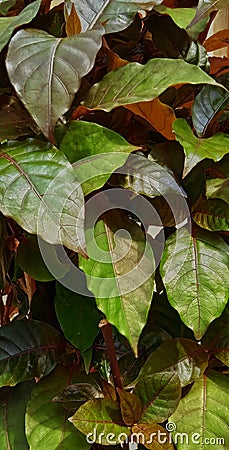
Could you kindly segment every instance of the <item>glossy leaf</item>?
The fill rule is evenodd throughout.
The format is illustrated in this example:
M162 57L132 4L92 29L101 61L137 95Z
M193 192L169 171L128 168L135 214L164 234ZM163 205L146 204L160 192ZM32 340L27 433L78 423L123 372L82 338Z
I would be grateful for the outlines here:
M161 425L152 423L150 424L143 423L139 423L132 426L132 431L133 437L136 436L138 442L144 444L144 448L151 450L174 450L174 447L172 443L169 435L165 429ZM139 449L143 449L140 446Z
M228 0L199 0L198 7L197 5L196 13L194 18L190 24L189 27L193 26L196 23L201 19L206 16L211 15L209 14L213 11L219 10L228 6L229 2Z
M181 197L185 197L185 193L175 180L171 172L166 168L154 161L150 160L138 155L130 155L125 165L116 172L119 174L123 174L126 176L117 180L117 184L133 191L138 194L143 194L149 197L153 197L164 196L168 194L178 195Z
M196 339L201 339L211 322L222 314L223 310L227 303L229 286L228 285L228 247L224 240L218 236L213 235L208 231L199 229L194 231L192 237L186 228L183 229L174 234L167 240L161 262L161 273L165 285L168 298L171 304L178 312L183 322L194 331Z
M178 450L189 450L200 449L207 450L209 443L215 441L217 449L221 450L225 449L225 443L228 439L228 431L229 427L227 407L227 400L229 392L229 388L228 377L219 373L210 370L208 373L195 382L188 394L182 399L175 413L171 416L169 420L176 424L176 430L173 437L176 439L176 433L178 438L176 443ZM184 439L184 443L179 440L179 433L187 433L189 440ZM217 438L221 440L217 444Z
M229 320L228 322L229 314L229 303L223 313L221 317L213 322L210 326L206 334L203 339L203 345L207 350L215 355L221 362L227 366L229 366Z
M177 408L181 395L181 384L178 375L174 372L163 372L153 374L139 380L136 384L134 391L141 401L142 407L142 413L138 423L151 423L162 422L168 419L168 418Z
M1 186L0 188L1 210L4 215L12 217L27 231L33 234L38 234L45 240L51 243L62 243L78 252L80 245L80 236L77 240L76 227L77 220L79 225L79 232L83 233L83 218L78 217L82 213L81 209L84 201L82 189L74 174L71 166L64 154L49 144L41 141L30 139L22 141L11 141L1 146L0 165ZM39 171L36 169L39 165Z
M229 136L224 133L217 133L212 136L208 138L202 139L195 136L192 131L189 125L185 119L178 119L173 123L173 128L177 139L183 147L186 155L184 174L182 175L184 176L200 161L205 158L209 158L215 161L220 159L228 152Z
M32 392L31 398L28 404L26 414L26 434L29 444L30 450L44 450L45 447L48 450L58 450L56 449L69 450L75 448L82 450L89 450L90 446L83 435L74 427L69 423L68 418L71 413L66 411L60 404L52 402L53 398L68 385L72 377L72 367L66 368L59 366L53 373L38 382Z
M0 444L2 450L22 450L20 449L26 450L29 448L25 434L25 414L27 403L30 397L31 391L35 384L34 381L20 383L14 387L4 387L0 389L0 412L1 416L0 425Z
M138 376L137 380L140 380L149 377L153 374L160 372L172 373L176 372L180 379L182 386L184 386L191 383L200 377L206 369L208 364L208 356L205 352L204 349L195 342L189 339L181 338L176 338L171 341L166 342L150 355L143 366Z
M170 86L182 83L187 83L196 84L203 83L217 85L214 80L199 68L180 60L154 58L150 60L144 65L136 63L130 63L115 70L105 75L101 81L93 86L89 91L83 103L88 107L94 109L101 109L109 111L118 106L153 100L161 94ZM165 74L162 79L161 73Z
M113 441L116 440L116 443L120 443L127 437L130 435L130 428L124 425L118 403L113 400L105 399L97 399L95 400L91 400L82 405L70 419L74 426L91 439L91 443L96 442L104 445L109 444L109 439L111 439L111 432L113 435ZM119 435L121 435L120 437L121 442L118 441Z
M212 179L206 181L206 195L209 199L213 198L216 199L220 199L229 204L229 178L224 178L223 174L222 173L222 178L218 178ZM219 171L217 174L221 175Z
M154 261L152 251L145 239L144 233L138 225L121 212L117 211L111 211L105 215L96 224L94 228L94 238L98 248L94 248L94 243L91 236L91 228L90 217L87 217L86 228L87 251L90 258L86 260L80 257L79 262L80 267L86 274L88 288L94 294L98 308L104 313L108 321L117 327L115 328L128 339L136 354L138 340L142 330L146 322L152 296L154 283ZM118 242L114 240L116 231L119 235ZM118 233L118 229L124 229L125 233ZM105 207L105 203L106 198L104 197L103 203ZM96 203L94 207L96 211Z
M66 18L66 33L68 37L71 36L78 34L81 32L81 25L79 17L76 11L74 3L72 3L70 13Z
M41 30L28 29L19 31L13 38L10 43L6 63L8 73L11 81L18 95L44 134L50 141L54 143L53 131L58 118L68 110L80 85L81 78L87 74L93 67L96 55L101 45L102 41L103 27L98 28L75 36L64 38L56 38ZM30 62L29 69L27 65L28 57Z
M98 324L102 317L97 308L94 299L90 297L85 297L69 290L57 282L56 287L55 307L58 319L66 338L77 348L83 353L91 347L95 338L99 331Z
M37 0L32 3L27 5L20 13L18 16L6 17L0 17L0 50L2 50L8 42L10 38L13 33L14 29L30 22L37 14L41 4L41 0ZM0 6L4 6L5 2L0 4ZM10 7L14 4L11 2Z
M33 279L40 281L49 281L54 279L50 272L45 264L39 249L39 247L36 236L32 235L29 235L23 239L20 243L17 250L16 258L16 262L21 269L25 272L29 274Z
M0 386L8 385L12 386L19 382L46 375L54 368L57 362L64 354L66 345L62 336L53 328L49 325L35 320L19 320L11 323L0 328L0 334L1 342L0 347L1 351L0 362Z
M76 11L80 21L82 32L86 32L88 30L92 29L96 22L100 17L105 7L109 4L110 0L72 0L66 0L65 5L65 11L67 11L67 14L70 15L73 5L74 5ZM101 24L104 21L100 21Z
M209 126L214 119L226 108L229 103L229 93L223 89L219 87L208 86L204 86L200 92L195 99L192 109L192 116L193 124L197 133L200 137L205 135Z
M91 382L90 375L86 378L88 382L79 382L69 385L56 395L52 398L52 402L57 403L62 405L66 410L75 412L78 407L85 402L95 398L103 398L104 396L101 390Z
M222 200L218 198L210 198L201 202L200 202L194 210L192 216L195 222L201 227L211 231L229 231L229 204Z

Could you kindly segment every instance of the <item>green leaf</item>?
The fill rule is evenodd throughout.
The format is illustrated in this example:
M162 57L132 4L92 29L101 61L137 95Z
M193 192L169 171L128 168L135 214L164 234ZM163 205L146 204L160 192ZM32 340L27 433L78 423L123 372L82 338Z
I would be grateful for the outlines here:
M112 433L116 436L112 439L118 441L115 443L120 443L125 440L125 435L127 438L130 434L130 428L124 425L121 414L118 402L107 399L98 399L94 400L91 400L82 405L70 419L74 426L91 439L91 443L96 442L105 445L110 443L107 439L111 438L110 433ZM117 440L122 433L121 442Z
M218 85L215 81L198 67L187 63L181 60L177 60L162 58L155 58L150 60L144 65L134 62L121 67L105 75L101 81L93 86L89 91L83 103L89 108L96 109L101 109L109 111L118 106L140 102L149 101L154 99L164 92L168 87L176 84L185 83L197 84L204 83L214 85ZM161 75L163 72L163 78Z
M229 231L229 204L219 198L210 198L199 203L195 208L192 214L193 220L201 227L211 231Z
M8 247L7 249L6 241L8 236L7 233L7 225L6 220L2 214L0 212L0 289L4 289L6 284L6 278L10 264L12 257L12 253Z
M72 164L73 162L74 172L81 184L84 194L87 195L91 192L98 189L104 185L115 170L126 162L127 154L139 148L130 144L120 135L109 129L92 122L75 121L70 123L64 136L60 144L60 148Z
M220 87L216 86L204 86L196 97L192 109L192 116L193 124L198 135L198 136L202 137L206 134L208 127L215 118L221 112L226 108L229 103L229 93Z
M0 328L0 334L1 342L0 347L1 351L0 358L0 386L8 385L12 386L19 382L46 375L55 367L56 363L64 354L66 345L62 335L49 325L35 320L20 320L11 323Z
M205 158L210 158L216 161L222 158L228 152L229 142L229 136L224 133L216 133L211 137L204 139L199 138L194 135L189 125L185 119L177 119L173 124L173 129L175 133L177 139L183 147L185 152L186 158L185 163L184 176L200 161Z
M170 236L166 243L161 262L161 275L162 275L169 301L173 307L177 310L183 322L194 331L196 339L201 339L211 322L216 318L220 316L227 302L229 286L228 285L229 274L228 255L228 247L222 238L207 231L202 229L194 230L192 236L187 229L183 228Z
M65 409L71 411L75 412L78 407L85 402L95 398L104 398L102 391L98 387L91 383L87 382L77 382L66 387L52 399L52 402L61 404ZM89 375L87 380L90 381Z
M101 154L101 149L104 154L108 153L122 152L127 154L140 148L131 144L130 144L119 134L107 128L92 122L78 121L72 121L69 125L65 134L60 144L60 149L67 157L71 163L75 163L75 162L90 156Z
M35 387L32 392L31 399L28 403L26 415L26 433L30 450L56 450L61 448L61 450L69 450L77 448L81 450L89 450L90 446L83 435L74 427L69 423L68 418L71 413L66 411L60 404L52 402L53 398L68 385L72 377L72 367L66 368L59 366L51 374L40 381Z
M136 384L134 392L140 399L142 406L142 413L138 423L151 423L162 422L168 419L168 418L176 409L180 400L181 394L181 386L179 376L174 372L163 372L161 373L156 373L140 379Z
M8 10L13 6L15 5L16 1L17 0L0 0L0 14L5 15L3 16L7 15Z
M61 243L76 251L80 251L80 235L83 231L83 218L79 217L82 212L84 201L82 189L73 172L72 167L63 153L51 145L34 139L29 139L22 141L11 141L1 146L0 161L0 171L1 181L0 190L1 210L4 215L12 218L29 233L37 234L50 243ZM76 232L76 222L78 226L79 236Z
M204 349L193 340L182 338L176 338L163 344L154 352L148 357L139 374L137 380L140 380L151 376L152 374L164 371L164 372L177 373L183 387L184 386L191 383L200 377L206 369L208 364L208 356Z
M81 80L92 68L94 64L96 55L101 45L102 41L103 27L98 28L75 36L64 38L56 38L41 30L28 29L19 31L13 38L10 43L6 63L8 73L11 81L19 97L45 135L51 142L55 142L53 132L57 119L68 110L80 85Z
M10 39L13 33L14 29L30 22L37 14L40 8L41 0L37 0L32 3L28 5L22 10L18 16L6 17L0 17L0 51L3 49ZM16 2L8 2L7 8L12 6ZM1 6L5 6L4 3L0 5L0 9L1 11ZM7 11L4 9L5 13Z
M57 282L56 287L55 308L58 319L66 338L77 348L83 353L91 347L95 338L99 331L98 324L102 317L96 306L94 299L90 297L85 297L69 290Z
M31 391L35 384L34 381L20 383L14 387L4 387L0 389L0 411L1 415L0 428L0 444L2 450L25 450L29 449L25 433L25 414L27 403L30 397Z
M228 437L229 422L228 419L228 404L229 386L228 377L219 373L210 370L207 374L195 382L188 394L183 398L174 414L170 417L170 421L176 424L176 430L173 435L174 442L177 446L178 450L207 450L211 441L215 443L217 450L224 450ZM183 443L179 438L179 433L187 433L188 439L184 439ZM221 443L216 441L221 438ZM213 443L212 448L215 447Z
M17 249L16 258L16 262L21 269L27 273L36 280L41 281L49 281L54 279L48 270L45 264L39 249L39 246L37 241L37 237L33 235L27 235L20 243Z
M90 217L86 217L88 221L86 224L86 233L87 251L90 259L79 258L79 265L86 275L88 288L92 291L96 299L97 306L105 315L107 319L111 324L115 325L119 332L127 338L136 353L138 340L142 330L146 322L152 296L154 285L154 258L152 250L145 238L143 231L135 222L130 220L124 213L117 210L114 210L103 215L103 218L97 222L93 230ZM106 197L104 197L103 204L105 208L106 202ZM115 236L116 232L118 236L118 242ZM95 241L98 247L93 246ZM94 231L94 236L90 235Z
M203 19L205 16L209 16L211 12L225 8L228 6L229 2L228 0L199 0L198 6L196 10L196 13L194 18L191 22L189 26L190 27L191 27L196 24L199 20Z
M229 366L229 307L229 302L220 318L215 320L210 326L206 334L203 339L203 345L207 350L209 352L213 353L221 362L227 366Z

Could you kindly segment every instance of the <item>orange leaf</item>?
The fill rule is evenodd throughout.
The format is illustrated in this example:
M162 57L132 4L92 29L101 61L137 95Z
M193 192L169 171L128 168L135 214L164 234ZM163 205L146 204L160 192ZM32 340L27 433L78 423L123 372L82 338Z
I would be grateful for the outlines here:
M229 70L229 59L226 57L220 58L222 57L211 57L209 58L210 66L210 75L220 76L228 72Z
M207 52L209 52L229 46L229 29L224 29L226 30L222 30L212 35L212 36L205 40L203 44Z
M79 119L90 112L92 110L88 108L83 105L79 105L73 112L71 118L71 120L75 120Z
M167 431L160 425L156 423L147 424L143 423L139 423L132 427L132 431L133 435L131 436L136 436L138 443L142 443L147 449L152 450L174 450L174 446L173 446L171 438Z
M67 17L66 22L66 33L68 37L71 36L78 34L81 32L81 23L78 15L76 11L74 3L72 3L71 11L69 16Z
M146 102L141 102L134 104L125 105L125 108L129 109L135 114L143 118L149 122L153 127L169 140L174 140L175 138L174 134L172 131L172 125L176 117L172 108L165 104L160 101L159 98L155 98L154 100Z

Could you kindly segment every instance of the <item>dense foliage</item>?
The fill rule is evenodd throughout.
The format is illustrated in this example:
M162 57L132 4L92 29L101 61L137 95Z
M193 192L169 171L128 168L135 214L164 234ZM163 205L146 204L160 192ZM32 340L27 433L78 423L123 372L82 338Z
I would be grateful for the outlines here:
M218 11L229 4L229 0L144 0L67 0L63 3L49 0L0 0L0 259L0 411L0 450L55 450L127 448L135 441L139 449L198 450L229 448L228 394L229 338L228 303L229 281L229 135L228 114L229 59L211 56L211 51L228 46L229 30L223 30L208 38L208 30Z

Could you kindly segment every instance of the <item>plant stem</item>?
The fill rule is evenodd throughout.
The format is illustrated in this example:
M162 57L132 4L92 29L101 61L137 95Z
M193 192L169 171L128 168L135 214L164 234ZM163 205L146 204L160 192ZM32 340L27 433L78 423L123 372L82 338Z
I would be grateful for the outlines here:
M122 388L122 385L121 376L116 355L113 339L112 332L112 327L110 323L105 319L102 319L99 324L99 326L101 329L107 349L107 354L110 364L115 388Z

